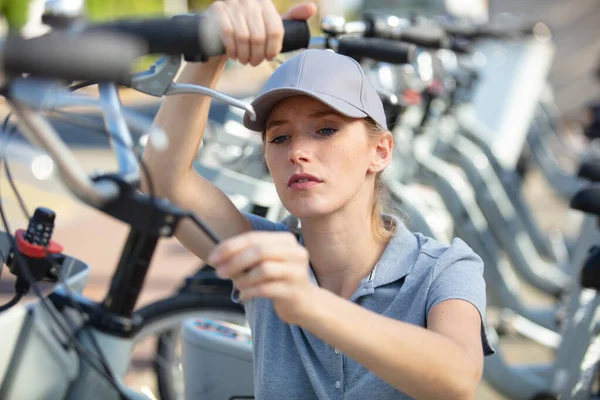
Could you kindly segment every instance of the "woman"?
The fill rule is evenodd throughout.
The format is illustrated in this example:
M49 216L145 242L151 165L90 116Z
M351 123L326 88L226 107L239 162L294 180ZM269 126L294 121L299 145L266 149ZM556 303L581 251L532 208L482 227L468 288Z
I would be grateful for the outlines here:
M203 217L223 240L216 248L191 222L181 225L176 235L185 246L217 269L218 276L232 279L245 306L253 334L255 389L257 399L409 399L472 398L482 374L483 354L493 352L486 340L482 318L485 311L485 289L481 259L459 239L447 246L408 231L397 217L381 214L378 197L379 175L390 162L394 140L386 126L382 103L358 64L352 59L324 50L307 50L289 60L277 69L253 104L258 114L255 122L245 115L244 125L263 134L265 159L283 205L302 222L299 240L282 225L239 212L223 193L192 170L191 165L205 127L210 99L183 95L166 99L155 120L169 134L169 149L161 153L149 145L144 155L159 194ZM265 0L215 1L208 11L219 20L227 56L199 65L187 65L178 80L214 87L228 58L255 65L280 53L283 29L273 4ZM284 18L308 19L316 12L314 4L306 4L292 9Z

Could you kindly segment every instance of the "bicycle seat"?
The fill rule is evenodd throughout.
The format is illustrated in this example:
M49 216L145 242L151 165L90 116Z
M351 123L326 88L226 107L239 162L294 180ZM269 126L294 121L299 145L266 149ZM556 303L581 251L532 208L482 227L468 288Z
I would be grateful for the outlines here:
M600 159L591 159L589 160L585 160L581 162L578 172L577 176L588 180L594 182L600 182Z
M581 287L596 290L600 290L600 246L593 246L590 250L588 257L586 259L581 271L580 278Z
M571 208L600 216L600 185L590 185L576 192L574 196L571 198L570 205Z

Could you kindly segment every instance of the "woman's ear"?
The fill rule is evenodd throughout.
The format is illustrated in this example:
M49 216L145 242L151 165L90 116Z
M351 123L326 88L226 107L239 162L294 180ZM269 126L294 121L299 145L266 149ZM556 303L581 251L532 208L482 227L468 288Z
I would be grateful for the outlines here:
M377 139L373 143L373 156L369 168L369 172L377 173L381 171L390 163L393 151L394 144L394 140L393 136L390 131L385 131L378 135Z

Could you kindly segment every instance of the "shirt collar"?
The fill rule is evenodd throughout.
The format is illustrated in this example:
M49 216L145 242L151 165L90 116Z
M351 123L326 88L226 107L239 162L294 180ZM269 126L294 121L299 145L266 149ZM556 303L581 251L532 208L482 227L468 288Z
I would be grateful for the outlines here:
M373 270L369 275L362 279L357 290L351 298L351 300L365 295L372 294L375 288L398 281L408 275L416 261L419 253L419 245L418 240L414 234L408 230L402 222L395 216L384 213L383 218L388 221L392 220L395 224L395 231L394 235L390 240L376 265ZM312 267L310 267L309 272L310 278L313 284L318 285ZM300 235L299 240L300 244L304 245L302 236Z

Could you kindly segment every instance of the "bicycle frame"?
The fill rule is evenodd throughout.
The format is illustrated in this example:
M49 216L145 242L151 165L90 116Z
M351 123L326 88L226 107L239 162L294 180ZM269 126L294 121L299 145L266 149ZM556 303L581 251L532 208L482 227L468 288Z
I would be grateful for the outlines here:
M430 139L436 141L436 154L448 161L459 166L465 173L474 189L478 203L498 241L509 255L516 270L531 285L548 294L557 297L570 285L571 277L562 269L555 264L550 264L541 259L529 237L519 222L517 214L487 157L473 142L461 135L452 116L447 115L440 122L436 137Z
M519 296L520 284L506 259L502 258L502 252L494 237L490 231L486 220L476 203L473 191L469 186L465 176L458 168L436 157L427 149L428 145L422 146L423 141L418 140L415 144L415 156L419 164L420 169L415 177L419 182L436 188L455 221L456 236L463 238L484 261L484 279L490 283L487 287L490 301L490 305L510 309L541 326L552 331L557 331L555 315L557 310L555 307L536 309L526 306Z

